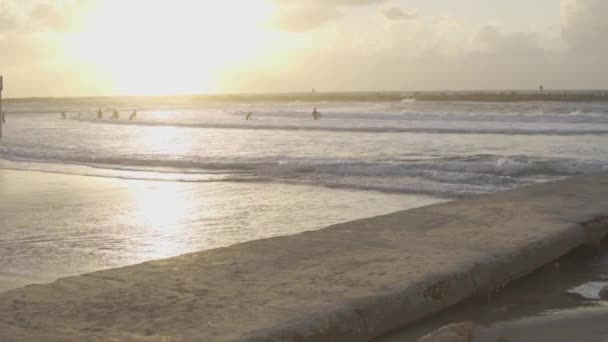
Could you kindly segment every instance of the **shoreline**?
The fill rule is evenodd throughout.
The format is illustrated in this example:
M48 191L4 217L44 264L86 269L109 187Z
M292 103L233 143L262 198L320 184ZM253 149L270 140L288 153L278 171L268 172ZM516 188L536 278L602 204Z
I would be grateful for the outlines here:
M364 341L442 310L475 294L491 291L560 257L579 245L597 241L608 232L608 175L573 177L565 180L535 185L470 199L439 204L338 224L316 231L252 241L231 246L61 279L50 284L30 286L0 294L0 337L34 341L44 336L50 340L76 341L101 337L143 341L166 338L181 342L193 339L264 341L273 338L287 340L341 340Z
M16 170L0 169L0 283L0 293L30 284L48 283L63 277L77 275L226 246L267 237L295 234L303 231L320 229L329 225L445 201L435 197L325 188L303 184L218 182L205 183L123 178L116 176L87 175L74 168L74 174L57 173L31 170ZM287 213L297 214L298 220L292 223L293 217Z

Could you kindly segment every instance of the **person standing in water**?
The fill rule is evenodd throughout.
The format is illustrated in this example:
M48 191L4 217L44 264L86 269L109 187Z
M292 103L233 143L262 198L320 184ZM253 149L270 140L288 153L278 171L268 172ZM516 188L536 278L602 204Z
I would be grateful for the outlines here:
M61 114L61 119L66 119L66 114L67 113L63 112Z
M119 119L119 114L117 110L115 108L114 112L113 110L112 119Z
M252 120L252 112L248 112L250 113L247 113L245 120Z
M103 113L100 107L97 112L97 119L99 119L99 120L103 119Z
M5 117L5 113L6 112L2 111L1 116L1 120L4 124L6 122Z
M136 118L137 114L137 110L135 109L131 115L130 114L129 120L132 120Z
M314 120L319 120L321 117L321 113L317 111L317 108L314 108L313 113L312 111L312 116Z

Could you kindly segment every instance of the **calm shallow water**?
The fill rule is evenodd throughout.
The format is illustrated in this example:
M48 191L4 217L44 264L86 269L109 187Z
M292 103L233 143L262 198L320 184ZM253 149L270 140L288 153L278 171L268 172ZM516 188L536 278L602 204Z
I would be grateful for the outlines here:
M192 183L153 181L77 176L47 173L0 170L0 275L0 291L28 284L51 281L59 277L132 264L267 237L292 234L325 227L337 223L439 202L438 198L401 194L386 194L352 190L331 189L302 185L290 185L267 183L234 183L230 182Z

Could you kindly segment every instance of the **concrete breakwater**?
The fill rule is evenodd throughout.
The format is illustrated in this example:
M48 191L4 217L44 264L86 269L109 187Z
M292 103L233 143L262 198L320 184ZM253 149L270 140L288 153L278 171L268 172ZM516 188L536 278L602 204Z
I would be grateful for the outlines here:
M450 202L336 225L318 231L254 241L227 247L62 279L46 285L32 285L0 294L0 341L366 341L390 330L430 315L473 295L491 291L558 258L579 245L596 242L608 232L608 175L576 176L556 182L540 184L466 200Z

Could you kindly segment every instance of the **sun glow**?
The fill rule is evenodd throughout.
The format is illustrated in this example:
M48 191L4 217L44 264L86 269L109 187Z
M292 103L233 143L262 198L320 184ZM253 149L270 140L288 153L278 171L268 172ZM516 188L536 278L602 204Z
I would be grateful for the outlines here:
M271 44L271 34L263 29L264 24L273 15L274 7L268 0L227 0L217 1L195 0L107 0L100 3L87 22L83 31L70 37L69 44L73 54L93 67L101 70L114 83L115 93L126 95L149 95L193 93L211 91L223 69L240 66L249 61L257 52Z

